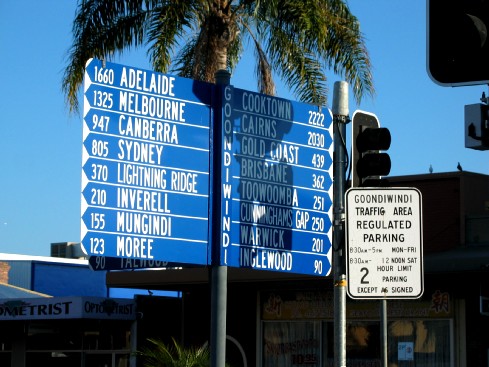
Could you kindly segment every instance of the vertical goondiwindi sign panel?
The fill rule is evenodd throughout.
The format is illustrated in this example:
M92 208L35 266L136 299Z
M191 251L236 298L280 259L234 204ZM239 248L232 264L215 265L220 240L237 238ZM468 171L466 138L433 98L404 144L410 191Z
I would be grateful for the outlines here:
M221 243L220 264L228 266L323 276L329 275L331 268L332 217L332 116L329 109L256 93L227 86L223 88L222 125L222 162Z

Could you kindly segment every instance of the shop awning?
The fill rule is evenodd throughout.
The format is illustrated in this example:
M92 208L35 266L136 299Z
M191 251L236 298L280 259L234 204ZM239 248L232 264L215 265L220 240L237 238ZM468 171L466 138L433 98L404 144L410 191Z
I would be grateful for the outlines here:
M447 273L483 271L489 269L489 246L479 245L481 246L466 246L442 252L431 253L424 256L424 267L426 273Z
M107 273L107 286L117 288L130 288L176 290L183 290L199 284L210 283L210 267L195 267L193 268L127 271L112 271ZM489 246L469 246L452 250L424 255L424 274L435 273L455 273L471 271L475 272L489 270ZM228 267L228 283L249 282L274 282L311 280L312 281L331 281L332 275L323 278L306 275Z
M23 288L4 283L0 283L0 299L28 298L51 297L50 295L45 294L33 291Z
M112 271L107 273L107 286L115 288L133 288L148 289L177 290L181 291L196 285L209 283L211 270L209 267L193 267L192 268L137 270L139 271ZM228 267L228 283L259 282L267 282L300 281L308 280L315 281L331 281L332 275L325 277L319 277L315 276L282 272L267 271L244 268L240 268Z

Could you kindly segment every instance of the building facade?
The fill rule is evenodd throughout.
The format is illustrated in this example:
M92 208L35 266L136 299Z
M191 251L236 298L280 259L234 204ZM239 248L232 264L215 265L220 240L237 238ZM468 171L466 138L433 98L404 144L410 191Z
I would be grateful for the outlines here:
M489 338L482 331L489 325L487 304L489 295L489 210L489 176L466 172L447 173L394 177L389 178L392 187L414 187L420 190L423 200L424 292L421 298L413 300L393 300L387 302L388 362L390 367L417 366L457 367L488 365ZM228 268L227 329L227 359L232 366L333 366L334 356L334 287L331 277L320 278L247 269ZM136 273L120 272L108 273L109 286L155 287L159 284L162 288L182 290L183 314L182 339L186 344L197 345L208 341L210 306L209 269L175 269L158 272L141 271ZM362 367L381 366L382 352L380 334L381 326L380 301L347 299L347 365Z
M161 335L162 325L172 325L180 322L180 302L178 297L163 297L155 295L162 292L137 291L125 289L111 290L105 284L106 273L91 271L87 260L67 258L72 251L66 251L64 244L55 244L55 255L62 257L47 257L0 254L0 366L25 367L44 365L48 366L105 367L125 367L136 362L130 362L138 348L138 343L148 338ZM179 337L176 333L179 329L175 326L169 334ZM161 317L162 308L168 313ZM124 298L113 296L122 294Z
M387 300L388 367L430 366L445 367L488 366L489 334L484 332L489 326L489 176L465 172L390 177L391 185L397 187L416 187L423 195L424 293L420 299ZM42 309L61 314L66 301L85 311L72 318L57 319L53 315L46 319L20 319L31 313L39 313L37 306L15 303L6 311L5 300L0 300L0 313L9 314L0 319L0 365L30 366L41 360L52 366L134 366L141 365L132 353L143 346L149 336L170 342L172 337L189 346L199 346L209 343L211 306L211 269L204 267L104 272L92 272L93 276L104 277L87 283L100 282L102 294L92 287L92 295L56 294L56 305L49 306L49 298L41 302ZM334 366L334 284L331 276L321 277L229 267L227 271L227 333L226 358L231 367ZM382 358L380 300L346 300L346 346L347 365L355 367L380 367ZM178 291L179 297L138 296L128 300L112 299L106 289L115 288ZM55 285L60 278L60 264L53 264L47 274L58 274L58 278L43 276L34 281L28 289L50 294L41 284ZM107 311L109 307L100 306L104 302L108 305L120 302L119 310L132 310L126 314ZM99 310L101 314L86 314L86 302Z

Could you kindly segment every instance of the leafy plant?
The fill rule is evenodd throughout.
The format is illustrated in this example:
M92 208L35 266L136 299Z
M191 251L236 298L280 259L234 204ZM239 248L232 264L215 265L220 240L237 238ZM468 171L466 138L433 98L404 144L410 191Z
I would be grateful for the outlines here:
M210 366L210 353L207 346L197 347L185 347L180 344L173 338L173 345L168 345L160 340L154 339L148 339L149 345L142 348L140 352L137 353L142 357L144 367L206 367Z

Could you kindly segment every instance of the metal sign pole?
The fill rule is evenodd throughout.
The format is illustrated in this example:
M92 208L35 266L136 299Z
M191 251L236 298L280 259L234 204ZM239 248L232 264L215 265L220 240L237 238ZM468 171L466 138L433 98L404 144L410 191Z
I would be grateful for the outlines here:
M226 328L227 306L227 266L220 265L216 258L213 258L213 263L211 267L211 341L210 345L211 367L225 367L226 345ZM214 255L219 253L216 245L219 243L219 249L221 240L220 231L220 221L213 220L213 227L212 232L213 240L212 242L215 247L213 250ZM220 191L220 181L216 180L214 183L214 197L212 205L214 215L219 212L221 195L217 195ZM221 70L216 73L215 79L217 85L230 85L230 73L225 70ZM214 124L214 144L212 149L220 151L221 147L221 140L222 130L216 128L216 124ZM222 162L218 161L214 168L215 177L221 177L219 169ZM219 128L222 125L218 124ZM216 159L214 154L213 159Z
M343 81L334 83L333 106L332 110L333 114L334 134L334 156L333 163L334 167L333 178L333 214L334 218L333 237L334 306L334 367L342 367L346 366L346 275L344 262L345 234L344 229L345 213L344 196L345 192L346 154L346 125L349 121L348 116L348 83Z
M385 298L381 300L381 323L382 345L382 365L383 367L387 367L388 365L388 350L387 329L387 298L386 300Z

